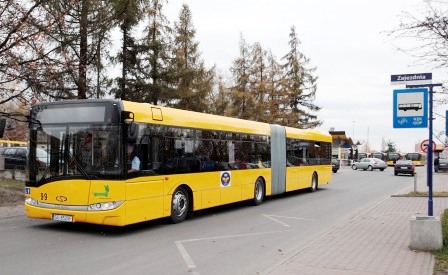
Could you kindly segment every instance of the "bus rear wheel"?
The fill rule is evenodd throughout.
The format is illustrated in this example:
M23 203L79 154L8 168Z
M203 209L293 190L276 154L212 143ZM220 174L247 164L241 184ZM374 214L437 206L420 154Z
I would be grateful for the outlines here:
M190 201L188 192L183 186L177 188L173 194L172 198L171 209L171 221L174 223L179 223L185 220L187 217L189 210Z
M255 183L254 186L254 195L253 204L256 205L260 205L263 201L265 194L265 189L263 180L260 178L258 178Z

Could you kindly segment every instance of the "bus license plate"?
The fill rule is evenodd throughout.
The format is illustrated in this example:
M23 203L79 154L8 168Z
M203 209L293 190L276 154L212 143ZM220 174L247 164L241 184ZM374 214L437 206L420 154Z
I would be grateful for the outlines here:
M73 222L73 217L68 215L53 214L52 219L52 220L56 221L69 222Z

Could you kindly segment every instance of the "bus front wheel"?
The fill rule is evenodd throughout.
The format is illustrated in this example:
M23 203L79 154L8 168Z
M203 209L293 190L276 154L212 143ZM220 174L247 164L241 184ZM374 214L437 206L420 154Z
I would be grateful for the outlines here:
M263 201L265 195L265 191L264 182L261 178L258 178L255 183L254 186L254 195L253 204L256 205L260 205Z
M312 177L311 186L310 190L311 192L315 192L318 188L318 182L316 173L314 173Z
M171 213L171 221L174 223L179 223L185 220L187 217L189 210L189 203L190 205L189 195L187 191L184 186L183 188L182 186L177 188L173 194L172 198Z

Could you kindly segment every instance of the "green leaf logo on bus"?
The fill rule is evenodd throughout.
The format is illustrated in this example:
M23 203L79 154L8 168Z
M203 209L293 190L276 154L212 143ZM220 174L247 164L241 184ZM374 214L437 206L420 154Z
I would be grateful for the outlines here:
M94 196L96 197L97 196L101 196L108 197L109 189L109 185L106 185L104 186L105 192L94 192Z

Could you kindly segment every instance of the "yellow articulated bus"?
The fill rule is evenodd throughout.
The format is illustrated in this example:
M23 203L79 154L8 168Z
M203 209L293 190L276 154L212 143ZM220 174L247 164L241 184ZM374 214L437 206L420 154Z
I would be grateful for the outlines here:
M170 216L173 223L182 222L194 211L250 199L256 205L262 203L265 197L305 188L314 191L321 185L329 183L332 177L331 154L331 136L327 132L315 130L304 130L226 117L118 100L79 100L37 104L30 113L29 176L25 188L25 207L27 217L69 222L78 222L122 226ZM40 165L34 161L37 148L44 148L48 153L47 165Z

